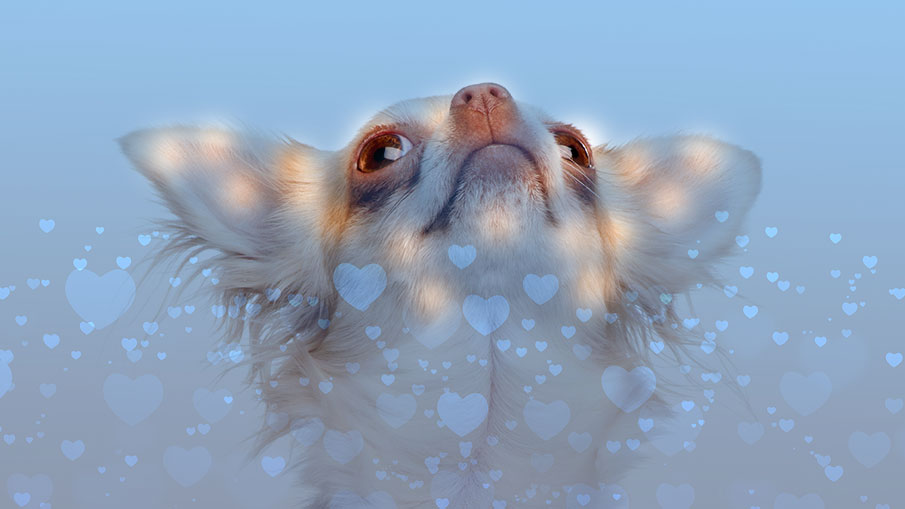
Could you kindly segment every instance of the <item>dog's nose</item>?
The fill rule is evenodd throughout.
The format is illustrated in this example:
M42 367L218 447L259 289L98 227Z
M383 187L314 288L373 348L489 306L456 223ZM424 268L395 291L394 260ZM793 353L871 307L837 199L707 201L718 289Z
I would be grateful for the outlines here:
M450 105L450 117L455 135L454 137L463 149L473 149L496 143L507 144L517 144L522 124L516 104L509 92L503 86L493 83L483 83L464 87L453 96Z
M451 110L459 108L469 108L488 115L493 109L502 104L512 103L512 98L508 90L499 84L491 83L482 83L464 87L453 96L450 106Z

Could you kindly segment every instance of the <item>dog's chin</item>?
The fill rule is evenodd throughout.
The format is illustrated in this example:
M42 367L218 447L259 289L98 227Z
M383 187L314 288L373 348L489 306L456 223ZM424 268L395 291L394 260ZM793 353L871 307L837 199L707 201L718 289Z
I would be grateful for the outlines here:
M489 186L498 186L509 187L519 183L530 184L536 181L537 168L529 152L520 146L507 144L492 144L476 150L467 157L462 167L464 184L483 184Z
M539 181L537 167L527 151L514 145L493 144L480 149L471 154L462 169L459 193L454 204L453 229L474 237L476 241L486 240L490 245L502 247L526 235L535 228L545 212L543 191Z
M456 176L454 190L437 213L426 226L422 233L454 241L464 240L468 243L487 241L501 248L508 246L520 236L536 234L537 223L548 219L548 204L539 169L530 152L520 146L505 144L491 144L473 151L465 160Z

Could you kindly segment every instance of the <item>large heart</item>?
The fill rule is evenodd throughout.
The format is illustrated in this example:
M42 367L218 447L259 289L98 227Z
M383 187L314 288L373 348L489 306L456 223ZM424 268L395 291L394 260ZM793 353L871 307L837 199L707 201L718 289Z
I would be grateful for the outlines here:
M324 447L329 456L341 464L345 464L359 455L363 447L363 438L360 432L356 430L349 431L344 433L336 430L328 430L325 434L323 439Z
M175 481L184 487L192 486L202 479L209 471L212 461L211 455L205 447L197 446L187 451L181 447L171 446L165 450L163 462L166 471Z
M336 288L341 297L352 306L361 311L366 310L369 306L385 289L387 282L387 277L383 268L376 264L370 264L360 269L356 266L348 263L341 263L335 269L333 275L333 281Z
M65 292L72 309L86 322L92 322L95 329L102 329L115 321L130 307L134 300L136 288L134 281L129 273L122 270L114 269L101 276L89 270L75 270L68 276L65 286Z
M463 398L457 393L446 392L438 400L437 411L445 426L462 438L473 431L483 422L487 415L489 407L486 399L481 393L472 393Z
M810 415L822 406L829 398L832 391L832 385L830 379L825 373L818 371L806 376L797 372L792 371L784 373L780 381L780 392L786 402L797 412L803 416Z
M563 430L569 422L570 418L570 410L567 404L563 400L558 400L547 404L535 399L531 399L526 405L523 410L523 416L530 429L543 440L549 440Z
M626 412L634 411L647 401L654 392L656 385L656 377L650 368L642 366L636 367L629 372L619 366L609 366L604 372L601 379L603 389L608 398L618 407Z
M468 295L463 304L463 313L468 323L481 334L486 336L501 326L509 316L510 307L507 300L502 296L498 295L485 299L477 295Z
M525 291L532 300L539 305L543 304L551 299L557 291L559 286L559 282L555 275L551 274L547 274L542 277L535 274L528 274L523 281L523 287Z
M416 409L416 402L414 397L410 394L402 394L397 396L387 393L381 393L377 399L377 405L378 415L393 428L398 428L407 423L414 416Z
M193 404L197 412L209 423L215 423L221 420L229 411L231 407L232 397L231 393L226 389L221 389L213 392L205 388L199 388L194 391L193 396Z
M134 380L124 375L115 373L108 376L104 382L103 389L104 398L111 410L121 419L129 425L133 426L149 417L161 404L163 397L163 386L159 378L155 375L147 374L139 377Z

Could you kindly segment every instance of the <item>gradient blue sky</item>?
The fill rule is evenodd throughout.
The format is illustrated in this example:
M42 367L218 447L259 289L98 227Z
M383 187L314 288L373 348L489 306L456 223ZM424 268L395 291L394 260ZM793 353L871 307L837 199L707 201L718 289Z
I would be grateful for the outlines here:
M759 278L772 269L809 288L805 298L794 301L760 281L741 290L764 307L757 345L739 341L740 367L768 379L750 397L759 408L779 402L776 379L787 369L827 371L834 381L833 403L819 419L799 425L825 440L818 450L846 463L846 482L830 486L804 450L783 457L802 442L766 441L753 451L739 445L732 419L723 433L736 449L702 439L693 457L664 467L656 481L693 482L701 502L736 507L729 488L743 476L720 468L728 451L750 451L750 457L732 456L749 479L772 474L773 488L817 492L853 507L856 495L868 490L877 502L893 503L892 474L905 466L905 447L872 472L859 467L845 450L848 434L857 429L905 434L904 422L883 409L883 397L904 397L902 373L891 374L881 355L902 345L903 304L885 294L890 287L905 287L905 157L902 150L905 118L905 2L572 2L381 2L340 4L329 2L71 2L19 1L0 4L0 286L15 284L25 291L25 277L52 276L56 293L96 225L107 227L106 241L122 242L109 253L141 257L134 238L162 213L145 182L130 168L113 140L127 132L150 125L221 120L286 134L321 148L343 147L366 117L397 100L452 92L477 81L499 81L516 96L586 130L595 142L622 143L636 136L682 132L709 132L754 151L764 162L764 189L749 219L752 244L744 263L756 267ZM812 343L776 356L768 334L775 329L819 334L848 292L835 286L861 271L863 255L879 256L879 273L860 282L858 295L870 304L854 326L865 342L852 350L815 350ZM27 311L42 324L27 335L36 344L42 331L59 330L78 336L78 322L61 295L25 301L30 308L0 306L0 350L26 338L12 322L12 315ZM60 366L35 356L33 368L46 370L32 377L16 367L17 385L27 387L59 376ZM69 466L45 465L24 452L16 461L57 473L57 492L62 497L79 490L64 486ZM133 438L98 425L89 428L107 442L89 450L115 449ZM56 219L54 236L41 236L38 218ZM768 245L762 230L767 225L781 228L776 242ZM834 249L826 239L830 232L843 232L844 241ZM200 345L183 366L196 366L205 349ZM643 478L631 485L654 504ZM25 402L10 414L34 420ZM186 498L183 490L166 492L170 505ZM843 269L841 281L829 281L829 268ZM170 444L146 438L147 451ZM771 469L779 461L791 469L780 475ZM17 363L30 363L27 353L17 353ZM737 262L726 273L738 281ZM16 429L9 417L0 426ZM175 368L165 376L185 376Z

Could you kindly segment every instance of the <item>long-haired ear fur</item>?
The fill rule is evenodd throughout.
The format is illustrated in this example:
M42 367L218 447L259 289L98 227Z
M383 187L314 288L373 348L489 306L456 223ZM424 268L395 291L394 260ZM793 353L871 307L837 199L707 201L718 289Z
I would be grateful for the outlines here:
M217 128L178 126L137 131L119 139L123 150L139 171L153 183L164 202L178 218L170 223L172 238L167 252L182 254L210 249L218 253L211 262L216 266L219 281L216 290L228 306L238 294L240 301L258 295L261 301L274 307L284 305L288 296L317 296L322 303L328 302L332 291L326 266L328 243L343 216L336 205L344 202L336 198L344 191L341 172L332 171L333 153L320 151L287 139L274 138ZM278 288L283 300L273 299Z
M727 255L761 187L761 169L759 160L753 153L709 137L682 136L641 139L615 149L597 148L594 156L598 163L598 187L607 223L602 227L611 234L616 261L622 274L629 274L637 281L654 283L666 294L686 292L693 283L711 283L713 266Z

